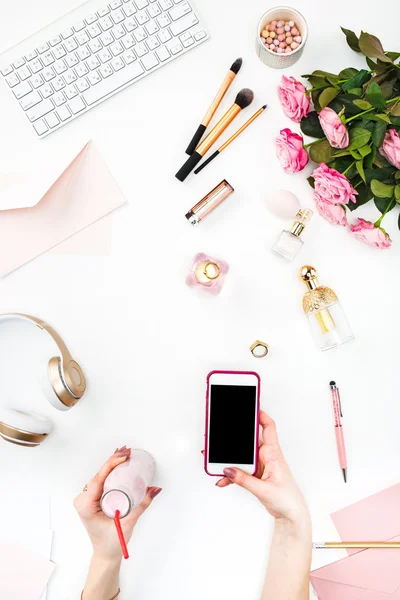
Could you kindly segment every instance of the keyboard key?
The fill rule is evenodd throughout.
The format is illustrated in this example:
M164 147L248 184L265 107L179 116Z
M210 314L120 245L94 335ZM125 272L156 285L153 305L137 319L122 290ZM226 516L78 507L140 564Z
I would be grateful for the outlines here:
M41 56L44 66L47 66L55 62L55 60L52 53L49 51L45 53Z
M90 55L90 51L87 46L83 46L76 51L77 55L81 61L82 61L89 57Z
M34 50L25 55L25 57L26 61L30 61L37 57L37 52Z
M6 77L6 81L9 86L10 87L12 88L16 86L20 81L16 73L11 73L10 75Z
M82 64L78 64L75 68L75 71L78 76L78 77L82 77L86 75L88 72L89 71L85 63L80 63Z
M30 82L34 89L36 89L40 87L40 86L44 84L44 81L41 75L39 74L35 75L30 79Z
M34 124L34 128L39 136L40 136L47 132L48 130L48 128L46 124L43 120L44 119L41 119Z
M115 73L113 77L102 81L97 85L83 93L82 95L85 101L89 106L110 94L140 76L144 71L142 67L138 62L134 62L123 69Z
M140 57L144 56L148 51L146 45L142 42L138 44L135 47L136 54Z
M17 72L21 80L24 81L30 77L31 76L31 72L29 68L25 65L26 66L21 67Z
M70 84L76 81L77 77L74 72L73 70L69 70L68 72L64 74L64 77L66 84Z
M2 69L1 70L2 75L5 76L9 75L13 70L13 68L10 64Z
M50 81L52 79L56 77L56 74L53 68L54 67L47 67L43 72L43 76L46 81Z
M96 14L91 14L86 18L86 22L89 26L90 25L94 23L98 20L98 18Z
M78 94L78 92L75 86L74 85L70 85L65 89L65 93L68 99L71 99L77 96Z
M116 40L121 39L124 35L125 37L126 32L122 24L118 25L116 25L112 30L112 32Z
M156 17L160 15L162 11L161 10L159 5L156 1L155 3L149 6L147 10L150 17L154 19Z
M134 35L138 43L139 42L140 42L147 38L147 35L142 27L140 27L135 31Z
M100 39L104 46L108 46L109 44L113 43L115 38L113 36L111 32L105 32L107 33L103 33L98 39ZM94 39L93 42L95 41Z
M101 18L105 16L110 13L110 9L107 7L103 7L105 8L100 9L97 11L97 15Z
M195 34L195 37L196 41L199 41L206 37L207 33L203 30Z
M105 79L113 74L113 70L110 64L103 64L99 69L99 71L103 78Z
M111 13L112 19L113 20L115 24L117 24L121 22L125 19L125 16L121 9L116 9L118 10L115 10Z
M181 38L179 38L182 43L191 38L191 32L188 32L184 33L184 34L179 37Z
M59 44L62 40L60 36L58 35L50 40L50 42L49 42L51 46L55 46Z
M61 121L65 121L72 116L67 106L63 105L64 106L60 106L57 110L57 113Z
M171 22L171 21L167 14L162 14L161 16L157 18L157 21L160 27L163 28L168 26Z
M56 59L59 59L66 55L66 53L65 48L61 45L57 46L53 49L53 54Z
M159 0L159 3L162 9L163 10L165 11L172 7L173 7L173 2L170 0Z
M80 46L81 46L89 42L89 38L90 39L85 30L76 35L76 40Z
M124 49L120 43L121 42L116 42L110 46L110 49L112 53L114 56L118 56L120 54L124 51Z
M62 37L65 39L67 39L73 35L73 33L74 33L72 28L68 28L62 33Z
M53 95L54 92L52 87L50 83L45 83L43 87L40 88L40 90L44 98L48 98L49 96Z
M24 81L13 88L13 92L15 96L18 100L25 96L32 91L31 85L26 81Z
M186 48L194 44L194 40L190 35L190 37L183 42L182 42L184 47Z
M64 42L65 47L69 53L75 50L78 46L77 42L76 42L74 37L72 37L70 38Z
M171 48L171 52L174 56L183 50L183 46L180 44L178 44Z
M90 87L88 82L86 78L84 77L80 79L79 79L76 85L78 89L81 93L86 90Z
M136 14L136 19L139 25L142 25L149 21L149 17L145 11L143 11Z
M66 98L64 93L62 92L57 92L53 97L54 102L57 107L65 103L66 102Z
M120 40L126 49L128 49L135 45L135 42L132 35L130 34L128 34L125 36Z
M171 24L170 29L173 36L177 36L198 23L197 17L192 13L176 22Z
M88 45L92 53L96 53L102 49L101 37L90 41Z
M22 57L13 62L13 65L16 70L17 69L25 64L25 59Z
M149 3L148 0L135 0L135 3L138 9L140 10L148 6Z
M52 84L56 92L57 92L65 87L65 83L63 78L59 76L60 77L56 77L53 81Z
M42 101L42 98L39 93L35 90L29 94L24 97L20 102L21 107L25 111L29 109Z
M37 49L40 55L41 54L42 54L48 50L49 46L47 43L42 43Z
M131 50L127 50L122 56L126 64L129 64L135 61L136 60L136 56L134 52Z
M80 30L85 29L86 25L84 21L82 20L78 22L74 25L74 30L77 32L82 31Z
M91 56L87 61L87 66L91 69L89 70L93 70L99 67L100 66L100 62L96 56Z
M52 128L56 127L59 123L60 122L55 112L48 114L45 119L46 122L49 127Z
M120 0L114 0L109 4L110 8L114 10L115 9L119 8L122 4L122 1Z
M147 44L150 50L154 50L156 48L160 46L159 40L154 36L155 37L152 37L147 40Z
M100 52L98 56L103 64L104 63L105 63L112 59L112 55L108 49L106 48Z
M34 72L34 74L43 69L43 65L39 58L35 58L37 59L33 59L30 63L30 67L33 74Z
M113 66L114 71L119 71L120 69L124 68L125 64L121 57L115 57L111 62L112 68Z
M71 54L68 54L65 59L66 62L69 67L71 68L80 62L76 54L74 53Z
M170 40L172 36L166 28L158 33L158 37L161 43L165 43Z
M189 2L184 2L170 10L169 15L173 21L175 21L181 18L192 11L191 6L187 3Z
M136 9L135 7L131 1L128 2L128 3L123 6L123 11L127 17L129 17L136 13Z
M138 26L136 22L133 18L130 18L125 20L124 25L127 31L130 32L137 28Z
M155 21L151 21L145 25L145 28L147 32L150 36L156 33L159 29Z
M60 60L55 63L54 67L56 71L56 73L60 75L60 74L64 73L67 69L68 68L64 60Z
M93 38L101 34L101 30L98 24L97 23L93 25L90 25L87 30L91 38Z
M114 25L114 24L111 18L107 16L103 18L102 18L99 23L103 31L105 31L113 27Z
M150 53L146 55L141 59L142 63L146 70L149 70L153 68L160 63L154 53Z
M28 110L27 113L28 119L32 122L36 121L50 112L54 109L54 106L50 99L45 99Z
M101 77L97 71L94 71L88 75L88 80L90 81L91 85L95 85L101 81Z
M165 47L161 47L156 50L156 52L158 59L162 62L170 58L170 54L167 48Z

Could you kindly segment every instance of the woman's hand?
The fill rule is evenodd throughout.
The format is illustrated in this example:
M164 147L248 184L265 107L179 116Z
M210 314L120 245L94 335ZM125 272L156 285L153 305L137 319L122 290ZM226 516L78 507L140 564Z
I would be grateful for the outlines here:
M103 491L105 480L114 468L128 459L131 451L124 446L112 455L87 485L87 491L83 491L74 501L74 505L90 537L95 555L100 558L108 560L121 559L121 550L114 522L103 513L100 506L100 501ZM162 490L158 487L149 487L146 495L141 504L132 510L127 517L121 519L121 524L127 544L131 538L134 527L139 518L150 505L152 501Z
M259 461L257 473L253 476L237 468L228 468L224 470L225 477L217 482L217 486L222 488L234 483L246 489L257 497L271 515L277 520L286 520L295 524L310 520L306 503L292 475L279 444L275 423L265 412L260 411L260 424L262 428L262 437L259 450Z

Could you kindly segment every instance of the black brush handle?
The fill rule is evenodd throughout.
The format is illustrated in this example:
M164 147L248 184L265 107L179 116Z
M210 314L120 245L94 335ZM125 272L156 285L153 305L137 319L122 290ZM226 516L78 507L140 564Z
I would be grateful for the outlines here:
M196 174L197 174L203 170L211 161L219 155L219 151L217 150L193 172Z
M196 152L194 152L187 160L180 170L175 175L177 179L183 182L190 173L196 166L200 161L203 156Z
M191 155L193 154L201 139L206 129L206 125L200 124L191 141L186 150L186 154Z

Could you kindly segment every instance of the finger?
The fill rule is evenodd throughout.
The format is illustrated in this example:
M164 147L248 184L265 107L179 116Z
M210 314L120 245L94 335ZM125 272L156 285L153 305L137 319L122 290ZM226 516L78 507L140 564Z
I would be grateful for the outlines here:
M222 488L226 487L232 484L232 482L226 477L223 478L217 481L216 486Z
M89 483L87 487L88 487L87 492L84 492L88 500L93 501L101 500L100 499L102 495L105 481L108 476L113 470L116 467L126 461L130 454L124 453L126 454L121 454L122 450L118 453L113 455L108 459Z
M262 436L265 444L278 445L279 447L279 442L277 432L276 425L273 419L267 415L264 411L260 410L260 417L259 422L263 429Z
M224 470L225 476L232 482L247 490L253 494L257 497L261 497L262 491L264 485L260 480L253 476L245 472L240 469L234 468L228 468Z
M162 491L162 488L153 486L149 487L145 496L140 505L133 509L125 520L127 525L135 524L137 520L150 506L155 497Z

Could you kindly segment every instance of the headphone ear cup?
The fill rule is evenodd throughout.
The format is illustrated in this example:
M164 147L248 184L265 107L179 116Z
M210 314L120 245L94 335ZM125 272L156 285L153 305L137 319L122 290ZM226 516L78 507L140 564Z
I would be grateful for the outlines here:
M70 410L71 406L68 406L61 401L57 395L53 386L50 376L48 364L45 365L47 366L41 369L41 374L39 383L43 393L51 405L58 410L62 411L66 411ZM59 386L63 386L66 392L67 392L60 377L57 372L55 376L56 378L58 374L59 383L58 381ZM50 359L53 361L56 359Z
M0 436L5 440L18 445L30 447L38 446L51 432L53 427L50 419L36 413L28 413L24 411L2 407L0 410Z

